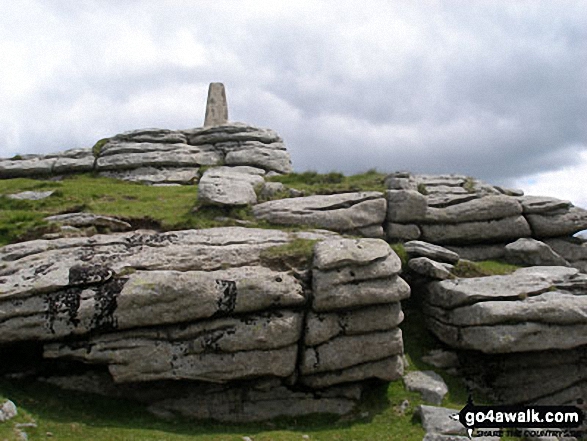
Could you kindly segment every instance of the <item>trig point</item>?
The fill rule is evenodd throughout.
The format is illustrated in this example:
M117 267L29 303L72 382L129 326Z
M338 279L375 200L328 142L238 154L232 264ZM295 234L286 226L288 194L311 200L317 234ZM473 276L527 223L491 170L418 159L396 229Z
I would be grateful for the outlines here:
M226 123L228 120L228 112L225 88L223 83L210 83L209 88L206 109L204 127L214 126Z

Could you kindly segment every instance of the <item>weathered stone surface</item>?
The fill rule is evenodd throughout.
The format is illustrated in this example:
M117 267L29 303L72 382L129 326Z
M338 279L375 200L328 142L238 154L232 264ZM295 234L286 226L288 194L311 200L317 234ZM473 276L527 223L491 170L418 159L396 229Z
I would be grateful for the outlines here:
M186 144L165 144L121 142L114 143L110 142L103 146L99 157L96 162L97 171L116 170L121 170L148 167L197 167L203 165L215 165L220 163L223 157L211 146L190 146Z
M396 223L416 223L424 219L427 211L427 201L425 196L414 190L386 190L387 208L387 220Z
M40 200L45 199L51 196L55 192L53 189L48 191L26 191L14 194L7 195L8 199L19 200Z
M431 433L461 435L466 435L466 429L457 419L456 421L451 417L460 412L458 410L440 407L436 407L427 405L421 405L417 408L416 413L420 418L423 426L427 433Z
M228 121L228 107L226 97L225 86L221 83L216 82L214 83L210 83L208 93L204 126L206 127L224 124Z
M362 266L387 257L392 254L392 250L385 241L378 239L347 239L342 238L334 240L323 241L316 244L314 248L314 267L320 270L329 270L339 268L350 265ZM393 260L396 267L399 260L397 257Z
M55 223L67 226L78 227L87 227L92 226L106 228L112 231L126 231L131 229L131 225L128 223L112 217L80 212L78 213L70 213L46 217L44 220L50 223Z
M453 264L457 263L459 259L459 255L453 251L443 247L421 241L414 241L405 242L404 248L409 257L426 257L435 261Z
M400 276L393 276L389 278L370 280L357 284L352 284L334 285L330 288L323 289L319 291L314 291L313 308L316 311L328 311L340 309L346 309L371 305L392 303L400 301L409 297L410 293L410 287Z
M0 178L4 179L20 177L25 177L46 176L51 174L53 166L56 161L56 158L34 157L30 159L21 159L14 160L6 159L0 160Z
M554 286L567 282L579 273L575 268L555 267L531 267L529 268L521 268L510 275L440 281L429 283L426 295L426 301L431 304L450 309L483 301L507 299L520 299L544 293Z
M546 239L544 242L553 249L556 253L560 255L568 261L573 262L583 260L587 260L587 241L583 239L575 237L569 237L565 238L560 238Z
M573 205L570 201L557 199L557 198L537 196L523 196L517 198L522 205L524 214L528 214L545 213L553 211L565 211L573 206Z
M417 175L417 181L427 186L457 187L462 187L466 183L468 178L464 176L454 175Z
M340 336L318 346L305 349L299 370L304 375L341 370L364 363L383 359L403 352L402 332L397 328L390 331L351 336Z
M568 262L562 257L551 249L547 244L531 238L523 238L505 246L505 259L509 262L520 265L543 266L569 266Z
M583 323L587 323L587 296L567 293L559 291L547 291L547 292L515 301L484 301L463 307L459 307L445 312L429 309L430 312L434 311L435 318L456 326L469 326L490 325L504 323L515 323L536 322L550 324L570 325Z
M265 182L261 188L259 195L260 200L267 200L282 192L286 191L285 185L280 182Z
M17 416L18 414L17 408L15 404L10 400L6 400L0 407L0 422L4 422L9 420Z
M51 171L55 174L68 173L82 173L92 171L94 167L95 158L90 149L79 149L80 154L76 154L76 151L65 152L64 155L57 157L54 163Z
M454 266L450 264L437 262L426 257L419 257L408 260L408 267L415 272L425 277L441 280L451 278L451 271Z
M285 244L297 237L317 239L331 237L333 233L288 233L276 230L235 227L226 227L201 230L190 230L161 233L142 231L110 235L97 235L90 238L77 238L50 240L39 240L16 244L0 248L1 277L4 281L0 298L16 297L23 298L37 293L41 294L66 288L69 284L69 269L78 265L110 269L117 275L139 268L143 270L212 271L226 267L260 265L260 251L267 248Z
M200 180L198 187L198 199L202 204L229 206L251 205L257 203L257 198L254 187L262 185L264 181L263 176L265 172L258 168L242 166L236 167L223 167L210 168L205 172Z
M439 405L442 401L444 397L448 392L448 387L440 375L432 371L413 371L404 375L403 380L407 390L419 392L421 394L424 401L432 404Z
M228 165L244 165L258 167L268 171L275 171L279 173L290 173L293 171L290 156L282 142L267 144L258 141L247 141L231 146L218 146L226 150L225 163Z
M128 170L104 171L99 173L100 176L134 182L138 182L148 184L193 184L198 180L200 176L198 167L190 167L186 168L182 167L177 168L149 167L139 167L139 168Z
M267 144L283 141L277 133L273 130L254 127L246 124L235 122L209 127L184 130L183 133L187 136L189 145L194 145L213 144L225 142L234 142L257 141Z
M443 208L439 208L429 207L422 222L431 223L450 224L468 222L492 220L518 216L522 213L522 205L514 198L502 195L495 195L476 199Z
M172 144L187 144L187 139L185 135L179 131L169 130L170 129L149 128L139 129L125 132L116 135L109 140L115 142L153 143L159 144L163 143Z
M401 261L394 252L385 257L381 258L372 261L373 263L362 264L349 262L346 266L324 271L313 269L313 286L315 291L320 291L329 289L341 284L356 284L359 282L374 279L385 279L399 273L401 269Z
M402 224L390 222L386 224L386 236L389 241L402 241L417 240L421 235L420 229L417 225L413 224Z
M523 237L529 237L531 233L530 227L523 216L519 216L487 221L466 222L457 224L443 224L423 225L420 227L422 232L422 240L438 244L467 244L505 241L509 239L517 239Z
M293 198L270 201L256 205L253 209L255 217L272 223L284 225L311 225L336 231L354 231L368 226L377 225L381 227L385 216L385 200L380 192L360 192L329 195L320 195L297 198Z
M567 212L554 212L542 214L528 214L526 217L531 227L534 236L540 238L563 236L568 235L572 235L580 231L587 229L587 210L576 207L571 207Z
M373 362L369 362L348 368L341 371L321 373L307 376L302 376L301 381L304 385L318 389L344 383L354 382L374 378L386 381L394 381L399 379L403 373L403 361L401 355L396 355L385 359Z
M316 346L340 335L353 335L379 331L384 331L392 329L398 326L402 321L404 316L400 304L398 302L390 304L368 307L350 311L327 313L317 313L311 312L308 314L305 334L305 344L309 346Z
M158 330L140 330L104 335L90 339L87 345L47 344L43 355L48 358L64 357L78 359L85 362L107 364L114 380L120 382L149 381L167 379L178 380L182 379L218 382L263 375L282 377L289 376L295 367L296 343L301 333L301 314L285 311L264 315L251 315L241 319L227 318L198 323L181 327L175 326Z
M476 199L480 197L480 195L473 193L455 194L437 193L436 193L425 196L429 207L442 208L466 202Z
M426 194L444 194L442 195L449 194L465 194L470 193L466 189L458 186L436 185L428 185L424 184Z

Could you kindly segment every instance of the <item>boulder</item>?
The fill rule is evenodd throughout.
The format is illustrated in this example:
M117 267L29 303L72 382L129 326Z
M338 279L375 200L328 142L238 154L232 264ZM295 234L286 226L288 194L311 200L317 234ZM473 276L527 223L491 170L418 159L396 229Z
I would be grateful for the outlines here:
M416 410L416 415L420 418L423 427L427 433L432 433L450 435L466 435L466 428L459 421L454 419L453 416L458 414L460 410L424 405L420 405Z
M458 254L460 258L473 261L494 260L501 260L505 255L505 248L506 244L470 245L464 246L447 245L446 248Z
M437 405L441 403L444 397L448 392L448 387L440 375L432 371L413 371L404 375L403 380L407 390L419 392L425 402Z
M13 401L9 401L11 400L6 400L0 407L0 422L4 422L9 420L17 416L18 414L17 408Z
M452 277L451 272L453 265L450 264L437 262L426 257L419 257L408 260L408 267L413 271L425 277L433 279L442 280L447 279Z
M264 170L252 167L243 166L235 167L223 167L210 168L205 172L200 180L198 187L198 201L203 204L211 205L230 206L238 206L255 204L257 201L257 196L255 191L255 187L262 185L264 181Z
M505 246L505 259L513 264L533 266L569 266L569 264L565 259L555 252L546 244L537 240L529 238L522 238Z
M339 238L334 240L324 241L317 243L314 248L314 267L320 270L329 270L351 265L363 266L371 263L377 260L386 258L391 255L395 254L385 241L378 239L349 239ZM394 259L394 267L398 273L401 268L401 262L398 268L399 257Z
M572 207L563 212L558 211L539 214L527 214L526 217L532 229L534 237L542 238L572 235L580 231L587 229L587 210L576 207Z
M284 174L293 172L290 156L282 142L278 142L267 144L257 141L247 141L242 143L227 145L215 145L226 151L225 164L233 166L238 165L258 167L268 171L273 171Z
M386 190L387 208L387 221L395 223L416 223L424 219L427 211L427 201L425 196L414 190Z
M162 144L187 144L187 138L183 132L166 129L152 128L144 128L146 129L141 129L124 132L111 138L110 141L115 142L153 143Z
M264 220L274 224L287 225L308 225L340 232L356 232L361 229L372 226L376 227L377 236L383 236L383 230L382 226L385 216L386 201L380 192L359 192L329 195L318 195L305 197L291 198L264 202L253 207L253 213L257 219Z
M396 241L405 242L403 241L417 240L421 235L420 229L417 225L413 224L402 224L390 222L386 224L386 230L385 230L387 239L391 242Z
M404 243L404 249L410 258L417 257L425 257L440 262L455 264L458 262L459 258L458 254L446 248L421 241L414 240Z
M529 237L531 234L530 226L523 216L518 216L486 221L465 222L457 224L439 224L421 225L422 236L421 239L427 242L431 242L437 244L453 244L457 245L464 244L490 243L517 239L523 237Z

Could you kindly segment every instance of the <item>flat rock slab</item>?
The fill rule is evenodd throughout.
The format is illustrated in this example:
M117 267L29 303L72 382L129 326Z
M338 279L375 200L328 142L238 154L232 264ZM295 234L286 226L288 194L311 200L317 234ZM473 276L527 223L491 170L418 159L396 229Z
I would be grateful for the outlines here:
M409 257L426 257L435 261L453 264L457 263L459 259L459 255L453 251L443 247L425 242L421 241L414 241L405 242L404 248Z
M88 213L78 212L80 213L70 213L46 217L44 220L50 223L54 223L66 226L77 227L77 228L94 226L95 227L106 228L112 231L126 231L131 229L131 224L116 218Z
M26 191L14 194L7 195L8 199L19 200L31 200L33 201L45 199L51 196L55 191L51 190L49 191Z
M524 216L519 216L515 217L510 217L494 220L466 222L455 224L428 224L419 226L422 232L421 239L427 242L444 245L445 244L455 244L453 245L499 242L531 236L532 232Z
M488 196L461 203L443 208L439 208L429 207L423 221L427 223L433 223L448 224L479 221L485 221L517 216L522 213L522 206L515 198L502 195L496 195L494 196Z
M4 422L9 420L17 416L18 415L18 411L16 405L10 400L5 400L0 407L0 422Z
M471 278L466 279L447 280L429 283L426 298L428 303L447 309L453 309L459 306L471 305L478 302L494 300L521 299L535 295L542 294L558 284L566 282L579 273L575 268L555 267L531 267L529 268L522 268L509 275Z
M426 432L448 435L461 435L466 436L466 428L457 420L455 421L452 417L456 414L458 414L460 410L451 409L442 407L438 407L426 405L419 405L415 413L421 418L422 425Z
M528 214L545 213L553 211L567 210L574 205L568 200L562 200L550 197L534 196L523 196L517 198L523 208L523 213Z
M282 142L278 142L267 144L257 141L247 141L243 142L230 144L217 144L216 146L222 149L225 153L225 164L233 166L237 165L258 167L268 171L273 171L282 174L291 173L293 170L290 156Z
M200 176L199 167L179 168L147 167L142 167L130 170L106 171L98 173L100 176L127 181L132 182L136 182L150 185L157 184L180 184L187 185L196 183Z
M386 202L381 192L359 192L330 195L319 195L270 201L256 205L252 210L257 219L264 220L274 224L287 225L308 225L340 232L355 232L368 227L377 226L377 236L383 237L383 230L382 226L385 216Z
M247 166L227 167L222 167L216 167L206 170L199 182L198 189L198 199L200 203L208 205L235 206L251 205L257 203L257 196L254 188L263 184L265 171L261 169Z
M242 123L233 122L211 127L198 128L182 131L187 137L189 144L194 145L213 144L225 142L236 142L257 141L266 144L277 142L282 142L281 138L274 130L255 127Z

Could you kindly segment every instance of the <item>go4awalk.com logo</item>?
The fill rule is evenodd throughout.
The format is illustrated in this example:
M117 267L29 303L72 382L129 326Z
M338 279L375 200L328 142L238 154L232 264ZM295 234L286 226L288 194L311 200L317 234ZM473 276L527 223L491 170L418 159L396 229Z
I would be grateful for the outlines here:
M523 435L527 432L537 432L532 428L545 432L555 432L560 435L575 436L576 430L583 424L584 414L578 406L475 406L470 397L468 403L454 418L466 427L470 439L475 431L476 436L487 436L491 431L491 436L518 435ZM490 431L486 429L494 429Z

